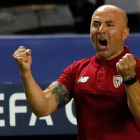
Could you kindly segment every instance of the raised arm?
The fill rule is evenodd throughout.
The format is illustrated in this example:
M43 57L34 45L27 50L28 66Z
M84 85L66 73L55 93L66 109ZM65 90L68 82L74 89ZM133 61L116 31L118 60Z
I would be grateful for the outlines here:
M139 121L140 119L140 82L139 84L138 80L134 79L132 82L133 84L131 85L129 85L125 84L126 93L127 93L128 106L130 110L134 117L138 119ZM122 77L124 81L128 81L129 78L137 74L135 72L136 64L136 60L135 60L133 55L131 54L126 54L123 58L119 60L119 61L116 65L117 69L119 73ZM133 82L134 80L134 83Z
M54 82L48 87L43 91L35 81L31 73L31 71L30 69L32 61L31 56L31 50L24 48L26 47L21 46L14 52L13 57L15 60L18 66L22 80L25 93L27 100L34 114L38 117L49 115L57 109L63 106L68 103L71 99L70 95L64 85L56 81Z

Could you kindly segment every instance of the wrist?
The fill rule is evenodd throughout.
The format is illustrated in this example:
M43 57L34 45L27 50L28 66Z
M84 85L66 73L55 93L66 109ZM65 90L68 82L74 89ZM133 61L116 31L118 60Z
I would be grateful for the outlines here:
M26 78L26 79L30 77L31 75L31 71L29 70L27 71L20 71L20 74L21 78L24 78L22 79Z
M126 80L123 79L123 83L126 85L130 85L134 84L137 80L137 78L136 74L130 77Z

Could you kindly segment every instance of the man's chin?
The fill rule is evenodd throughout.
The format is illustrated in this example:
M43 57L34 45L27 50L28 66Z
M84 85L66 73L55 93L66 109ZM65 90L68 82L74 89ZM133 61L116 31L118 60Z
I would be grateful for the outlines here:
M97 53L97 57L100 59L106 60L109 58L108 54L107 56L105 52L106 51Z

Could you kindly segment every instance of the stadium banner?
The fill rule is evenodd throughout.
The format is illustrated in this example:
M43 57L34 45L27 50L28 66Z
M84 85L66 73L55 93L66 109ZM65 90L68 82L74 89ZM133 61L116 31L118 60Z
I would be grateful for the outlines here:
M31 135L47 135L72 134L76 134L77 132L77 125L75 113L74 102L72 99L65 107L61 108L55 112L48 116L37 118L31 111L26 99L25 94L23 90L23 85L19 83L0 83L0 136L10 136ZM50 83L39 83L40 87L43 89L47 87Z
M44 81L48 82L53 81L59 77L59 76L66 67L75 61L85 58L89 58L95 55L95 51L90 39L90 35L36 35L32 36L34 35L29 36L25 35L26 36L0 36L0 69L0 82L18 82L16 83L22 82L20 77L19 75L19 71L15 62L12 56L14 52L18 47L22 45L26 47L27 49L31 49L32 53L32 63L31 68L34 79L38 82L44 82ZM131 52L138 57L140 57L140 34L130 34L128 38L126 39L125 44L125 45L129 46Z
M23 88L22 81L19 74L19 70L12 56L14 52L18 47L22 45L26 47L27 49L31 49L32 53L32 62L31 68L32 74L36 82L44 89L53 81L58 78L64 69L74 61L89 57L95 55L95 51L90 39L90 35L29 35L21 36L0 36L0 98L0 136L38 135L43 135L76 134L77 132L77 127L75 111L74 104L73 100L64 107L60 109L53 113L49 116L38 118L32 113L30 108L28 105ZM126 40L124 44L129 46L131 52L136 56L140 58L140 34L130 34Z

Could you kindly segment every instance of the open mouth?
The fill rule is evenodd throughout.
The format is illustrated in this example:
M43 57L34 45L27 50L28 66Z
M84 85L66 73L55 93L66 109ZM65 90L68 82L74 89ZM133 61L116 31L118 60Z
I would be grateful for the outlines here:
M101 50L105 50L107 47L107 40L103 39L105 40L99 40L99 46Z

